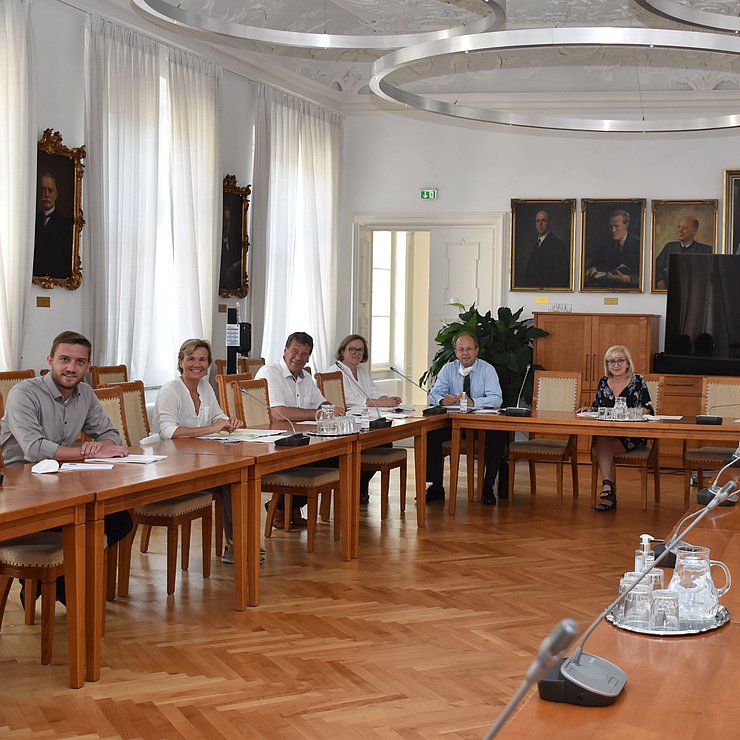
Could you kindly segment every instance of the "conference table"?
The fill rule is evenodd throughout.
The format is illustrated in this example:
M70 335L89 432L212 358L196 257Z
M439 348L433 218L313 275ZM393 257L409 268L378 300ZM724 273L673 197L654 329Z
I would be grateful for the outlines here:
M454 514L457 494L457 476L459 468L460 443L463 430L523 432L544 435L581 435L635 437L654 439L703 440L719 440L735 449L740 441L740 423L726 418L721 425L697 425L693 416L679 419L662 419L638 422L600 420L571 412L539 411L533 410L530 417L507 416L502 414L478 413L459 414L454 412L449 414L452 425L452 446L449 514Z
M94 494L61 477L37 476L32 480L28 480L28 466L12 466L4 470L4 481L0 489L0 540L7 540L61 526L64 555L67 611L68 653L70 684L71 688L80 688L84 682L84 652L85 648L84 629L84 534L86 506L93 500Z
M698 635L675 637L656 637L624 631L606 622L601 623L588 640L584 651L610 660L629 674L627 684L613 705L594 708L542 701L535 690L499 735L504 738L542 737L590 740L594 737L645 740L655 738L737 738L740 724L740 704L736 699L737 684L740 677L737 660L740 649L740 584L736 583L720 601L730 612L730 622L719 629ZM740 507L719 507L709 513L686 538L691 544L709 546L712 558L726 563L734 576L740 575ZM720 484L731 478L740 482L740 468L732 468L721 477ZM722 578L713 568L713 576L722 584ZM666 579L673 571L666 570ZM700 508L694 504L689 511ZM589 625L581 624L582 631Z

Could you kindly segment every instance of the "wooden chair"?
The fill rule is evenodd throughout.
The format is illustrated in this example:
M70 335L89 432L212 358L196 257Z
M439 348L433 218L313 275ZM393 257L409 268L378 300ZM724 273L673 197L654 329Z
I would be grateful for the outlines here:
M254 377L258 371L265 363L265 359L261 357L254 358L244 357L239 357L237 361L237 366L238 372L242 374L247 373Z
M26 370L0 372L0 397L6 398L8 393L13 386L20 382L29 378L35 377L35 373L33 369L28 369Z
M232 394L232 389L231 382L237 383L243 380L251 380L253 376L249 373L226 374L226 375L218 373L216 377L219 401L221 408L227 416L231 417L236 416L236 411L239 407L237 400Z
M616 454L613 459L616 471L616 466L639 467L641 476L641 498L643 511L647 509L647 481L648 471L652 469L654 482L654 498L656 505L660 500L660 476L659 453L659 439L651 439L646 448L637 449ZM659 407L662 401L662 393L664 380L663 376L646 374L643 377L648 387L655 414L659 413ZM598 462L592 453L591 487L592 505L596 505L597 501L599 482L599 475ZM646 425L646 433L650 427Z
M105 385L109 385L121 382L128 382L128 372L125 364L112 366L91 366L90 370L91 376L91 384L93 388L98 388Z
M314 548L315 532L318 514L318 502L320 493L329 497L334 491L335 507L334 539L339 539L338 503L339 473L337 468L310 467L306 466L293 468L263 476L262 481L262 490L273 494L268 506L264 536L271 537L275 513L281 495L285 496L284 513L284 529L289 532L291 525L292 495L305 495L308 502L307 539L307 552L312 552ZM236 415L250 427L269 426L272 422L269 401L268 385L266 379L232 382L232 393L240 400ZM238 388L247 389L254 399L239 392ZM255 398L259 399L262 403L258 403Z
M221 375L226 374L227 370L227 364L226 360L222 359L215 359L214 362L216 369L217 375Z
M540 438L536 438L520 442L512 441L509 446L509 496L513 499L516 461L524 458L529 464L531 496L536 494L536 474L535 467L537 462L555 463L557 467L557 489L558 505L562 505L563 497L563 464L570 460L572 477L573 497L578 497L577 435L570 435L567 440ZM536 371L534 377L534 388L533 407L538 411L575 411L580 401L581 387L581 376L580 372Z
M131 512L135 528L120 542L120 560L118 594L125 597L128 593L129 586L131 551L136 530L141 525L149 525L146 534L142 532L140 547L142 553L147 551L151 526L167 526L167 595L174 593L176 574L178 535L182 526L181 570L188 570L189 564L191 522L202 518L203 577L210 577L210 562L212 519L212 493L200 492L137 507ZM127 388L126 393L118 386L96 389L95 392L114 425L123 424L122 437L130 446L130 437L124 398L130 396L129 407L134 415L134 428L149 430L149 424L143 397L143 384L133 383L134 388ZM110 571L115 568L113 553L109 553L108 565L109 571L108 587L110 593L111 585Z
M102 388L115 387L121 391L126 422L130 445L135 446L143 439L150 435L150 426L146 408L145 387L141 380L111 384Z
M361 456L361 471L381 472L381 520L386 519L388 514L389 478L391 469L398 468L400 477L400 510L402 515L405 511L406 499L407 465L407 453L404 448L384 447L378 447L362 451ZM318 387L326 399L340 409L346 409L346 400L344 395L342 371L327 373L317 373L315 377Z
M717 470L725 464L725 459L734 452L734 449L708 445L704 440L711 440L711 426L706 426L706 439L701 441L698 448L689 448L686 439L683 443L684 491L684 505L688 506L690 492L691 474L693 470L697 470L697 482L699 490L704 487L704 470ZM740 377L708 376L703 378L702 389L702 414L713 414L734 419L740 417Z

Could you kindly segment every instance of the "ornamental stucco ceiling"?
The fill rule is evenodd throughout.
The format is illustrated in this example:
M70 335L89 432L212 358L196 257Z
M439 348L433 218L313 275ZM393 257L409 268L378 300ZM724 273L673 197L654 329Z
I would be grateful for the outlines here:
M395 74L393 82L414 93L450 96L580 93L678 93L682 91L726 93L736 101L740 86L740 60L734 56L688 50L668 50L586 47L562 47L558 48L449 55L413 64ZM490 12L485 0L267 0L260 2L229 0L165 0L172 5L213 18L258 27L306 33L353 34L397 34L433 31L477 22ZM367 93L372 63L385 52L353 49L301 49L219 37L219 41L234 54L249 57L300 75L346 97ZM508 0L504 29L583 26L618 26L636 28L692 29L656 15L633 0ZM738 0L681 0L687 7L737 18Z

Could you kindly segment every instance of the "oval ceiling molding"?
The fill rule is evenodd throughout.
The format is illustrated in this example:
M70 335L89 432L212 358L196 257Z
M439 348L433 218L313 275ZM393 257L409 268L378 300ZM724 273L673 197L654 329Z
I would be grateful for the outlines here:
M635 0L639 5L659 16L672 20L700 27L721 31L729 31L740 34L740 17L736 15L723 14L691 7L672 0Z

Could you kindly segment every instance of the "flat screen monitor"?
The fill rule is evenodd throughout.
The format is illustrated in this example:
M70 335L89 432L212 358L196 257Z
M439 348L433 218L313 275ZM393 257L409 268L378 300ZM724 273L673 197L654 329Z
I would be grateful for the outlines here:
M670 256L666 313L665 352L670 355L719 360L740 360L740 255L683 255L678 254Z

